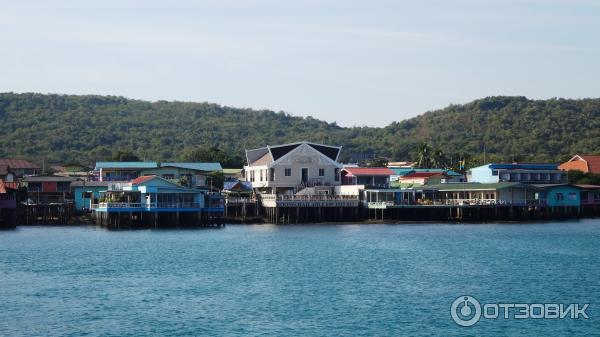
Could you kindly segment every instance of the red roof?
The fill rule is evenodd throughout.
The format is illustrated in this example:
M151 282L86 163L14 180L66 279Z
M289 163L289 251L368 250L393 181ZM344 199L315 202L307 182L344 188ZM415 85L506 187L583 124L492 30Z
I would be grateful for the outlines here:
M0 165L6 165L13 169L39 169L39 167L38 166L31 163L29 161L17 159L2 158L1 160L0 158Z
M153 179L156 178L156 175L150 175L148 176L141 176L131 181L133 182L130 182L134 185L142 184L143 183Z
M579 155L582 159L586 161L588 165L588 169L590 173L600 173L600 156L594 155Z
M4 181L0 180L0 194L4 194L7 193L4 183Z
M372 176L388 176L395 175L395 172L388 168L373 168L353 167L346 167L348 168L344 168L344 170L355 176L363 175Z
M446 176L445 175L444 173L436 172L416 172L409 174L402 177L401 179L421 178L429 178L433 176L442 175Z

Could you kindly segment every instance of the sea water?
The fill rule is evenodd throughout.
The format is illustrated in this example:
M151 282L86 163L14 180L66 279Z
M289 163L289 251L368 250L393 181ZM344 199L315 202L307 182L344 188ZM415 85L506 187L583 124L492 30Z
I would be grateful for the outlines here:
M587 336L600 335L600 219L567 222L492 224L367 224L274 226L268 225L229 225L222 229L200 230L153 230L111 231L91 226L61 227L21 227L16 230L0 232L0 336L176 336L304 336L533 335L570 335ZM450 310L453 300L467 294L482 303L588 303L587 319L491 319L481 318L474 326L462 327L453 321Z

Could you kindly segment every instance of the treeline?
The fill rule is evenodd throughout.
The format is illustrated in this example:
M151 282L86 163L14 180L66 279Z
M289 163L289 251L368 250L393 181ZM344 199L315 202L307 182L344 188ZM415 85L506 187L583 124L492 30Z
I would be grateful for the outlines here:
M419 160L421 143L444 153L443 161L456 165L458 158L467 158L465 166L473 166L486 161L507 161L556 162L568 159L574 153L600 153L600 99L571 100L567 99L529 100L524 97L488 97L463 105L453 105L381 128L367 127L343 127L308 117L297 117L281 112L233 108L208 103L170 102L162 101L150 102L111 96L87 96L2 93L0 97L0 157L23 157L39 163L90 162L111 159L120 152L131 154L141 159L161 161L190 160L196 158L218 158L231 167L238 167L244 162L244 149L303 140L343 146L342 161Z

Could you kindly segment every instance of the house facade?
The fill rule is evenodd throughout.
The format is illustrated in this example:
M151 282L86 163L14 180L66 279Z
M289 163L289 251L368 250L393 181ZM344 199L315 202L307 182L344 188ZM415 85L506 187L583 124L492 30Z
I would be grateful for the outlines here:
M399 183L403 184L424 185L430 183L440 183L445 182L451 177L442 172L412 172L399 178Z
M567 182L567 173L558 169L558 165L554 164L487 164L467 170L467 182L489 183L508 182L515 182L529 184L561 184Z
M99 174L98 176L100 181L130 181L138 177L148 175L156 175L175 183L184 185L188 187L205 187L208 185L207 180L208 175L213 172L222 172L222 166L218 163L186 162L167 162L163 163L151 162L98 162L96 165L96 170Z
M287 194L294 193L306 187L317 186L336 186L341 184L340 177L341 164L337 161L341 150L340 146L331 146L303 141L296 143L264 147L246 151L247 164L244 168L246 182L250 182L254 190L260 193Z
M565 171L573 170L577 170L586 173L600 174L600 156L596 155L580 155L576 154L576 155L566 162L561 164L558 168Z
M76 180L77 178L60 176L30 176L23 178L22 182L27 189L27 191L29 202L37 204L62 203L70 202L72 199L70 184Z
M378 168L356 167L344 167L341 172L342 184L345 185L365 185L371 187L385 188L389 187L390 180L390 176L394 175L394 171L388 168Z

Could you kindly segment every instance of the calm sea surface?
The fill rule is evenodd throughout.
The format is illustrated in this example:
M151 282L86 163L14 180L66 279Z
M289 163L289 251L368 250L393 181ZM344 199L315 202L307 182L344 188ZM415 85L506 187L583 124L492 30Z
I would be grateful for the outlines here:
M269 336L292 336L507 335L572 335L583 336L600 335L600 220L579 221L536 224L412 225L379 225L231 226L213 230L178 230L108 231L94 227L22 227L17 230L0 232L0 336L138 336L142 335ZM466 294L486 303L590 303L588 320L483 320L471 327L460 327L451 320L450 307L455 298Z

